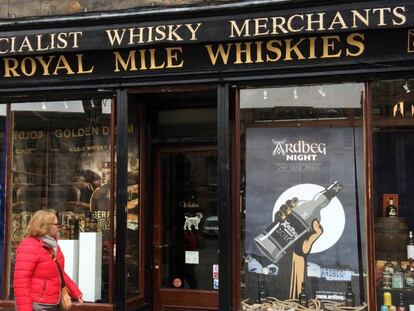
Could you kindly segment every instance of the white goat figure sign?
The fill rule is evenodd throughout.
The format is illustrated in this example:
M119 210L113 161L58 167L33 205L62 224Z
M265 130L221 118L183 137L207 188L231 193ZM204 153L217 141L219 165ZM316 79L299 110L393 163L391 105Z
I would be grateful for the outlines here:
M194 229L197 230L199 229L198 225L203 217L202 213L195 213L197 214L193 217L191 217L185 216L184 229L185 230L192 230L191 227L194 226Z

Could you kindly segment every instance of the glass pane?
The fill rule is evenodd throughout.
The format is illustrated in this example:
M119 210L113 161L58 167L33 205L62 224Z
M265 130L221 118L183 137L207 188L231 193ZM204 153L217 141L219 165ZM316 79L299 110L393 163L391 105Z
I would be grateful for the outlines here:
M163 153L161 162L162 168L162 217L163 221L162 228L162 286L166 288L183 288L213 290L218 288L218 267L219 233L217 213L217 193L216 172L217 158L216 151L184 151L180 152Z
M391 80L387 81L378 81L372 84L373 134L373 172L374 182L373 186L375 223L374 221L376 266L377 294L378 310L390 294L392 304L398 306L401 300L408 305L414 304L414 264L408 259L413 258L414 242L409 239L409 232L414 230L414 209L411 202L414 198L412 191L414 168L412 157L414 142L414 99L411 88L414 84L413 80Z
M349 283L356 305L365 301L364 230L364 192L362 126L361 119L364 90L362 84L350 84L325 85L241 90L240 102L241 130L241 192L240 196L242 225L241 229L243 262L241 274L242 299L248 299L246 303L264 302L266 297L274 297L281 300L298 299L300 294L303 300L314 298L344 303Z
M25 235L26 227L33 213L39 209L53 209L57 211L60 224L59 243L63 249L66 240L78 240L83 232L102 231L102 238L97 237L102 244L101 272L101 289L95 296L82 288L85 300L107 302L109 293L109 267L111 243L110 224L112 220L110 216L111 151L110 135L111 99L87 99L82 100L12 104L11 108L12 125L13 129L12 142L11 177L13 182L12 195L11 258L11 267L15 266L13 260L16 247ZM80 261L73 252L66 252L65 257L73 256L74 263ZM79 276L74 266L72 278L78 283ZM78 249L81 257L82 248ZM13 291L9 298L13 299Z
M128 177L127 230L127 247L126 252L127 274L127 295L130 297L137 295L139 290L139 240L142 227L140 220L140 172L139 143L140 125L139 121L140 112L137 105L131 103L128 107Z

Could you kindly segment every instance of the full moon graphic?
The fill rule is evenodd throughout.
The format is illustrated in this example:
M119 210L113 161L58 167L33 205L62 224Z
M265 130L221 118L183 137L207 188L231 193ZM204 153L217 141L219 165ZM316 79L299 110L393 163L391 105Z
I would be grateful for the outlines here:
M334 197L328 205L320 211L320 224L323 229L323 233L314 243L310 252L314 254L322 252L330 248L340 239L345 227L345 215L343 207L340 201L337 197ZM306 183L308 184L299 184L285 190L276 201L273 208L273 218L281 205L295 197L296 197L301 201L311 200L318 193L326 189L324 187L319 185Z

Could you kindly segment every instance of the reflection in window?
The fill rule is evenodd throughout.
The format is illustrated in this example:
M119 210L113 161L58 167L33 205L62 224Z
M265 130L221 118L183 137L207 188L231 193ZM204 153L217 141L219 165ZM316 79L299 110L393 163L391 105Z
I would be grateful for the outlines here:
M139 257L139 246L140 230L142 230L140 215L140 168L139 147L140 111L136 105L130 104L128 107L128 180L127 227L127 243L126 256L127 278L127 293L128 297L136 296L139 292Z
M200 290L218 290L217 275L211 274L218 269L219 232L217 210L217 185L210 181L216 181L216 176L212 176L209 167L217 162L217 155L215 150L193 151L192 149L172 152L164 152L161 157L162 183L161 194L163 223L162 228L162 272L161 279L163 288L178 288Z
M11 104L12 131L11 170L12 190L12 224L10 229L11 243L11 268L13 269L15 248L25 236L26 228L32 214L39 209L55 209L58 213L58 219L60 223L60 244L66 241L82 239L83 232L101 231L102 235L96 234L98 241L102 240L102 254L100 263L102 270L101 277L101 288L97 295L90 295L80 286L86 301L95 301L108 302L110 286L111 246L112 241L110 208L111 194L110 190L111 174L111 103L110 99L87 99L74 101L42 102ZM77 272L73 272L72 279L81 282ZM80 257L85 249L79 249ZM73 253L64 253L68 258ZM13 291L9 296L13 300Z
M364 216L363 193L362 103L364 93L363 84L352 84L250 89L242 90L240 94L241 163L242 259L241 283L242 297L252 303L265 300L268 296L283 300L292 298L297 299L302 291L309 297L344 302L348 282L352 287L357 303L362 303L358 297L364 297L364 265L357 259L363 256L364 243L361 238L364 234L363 222L357 221Z

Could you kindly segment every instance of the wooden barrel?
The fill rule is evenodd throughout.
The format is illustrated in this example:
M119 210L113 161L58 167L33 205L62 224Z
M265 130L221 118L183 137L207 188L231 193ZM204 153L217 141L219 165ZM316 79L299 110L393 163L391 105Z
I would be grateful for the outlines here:
M374 227L375 231L375 247L376 259L383 260L391 259L394 260L407 260L407 252L406 247L408 242L408 238L409 230L405 217L379 217L375 219Z

